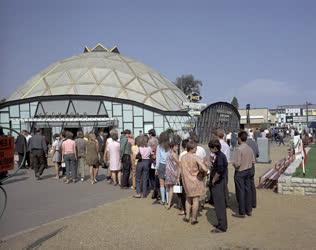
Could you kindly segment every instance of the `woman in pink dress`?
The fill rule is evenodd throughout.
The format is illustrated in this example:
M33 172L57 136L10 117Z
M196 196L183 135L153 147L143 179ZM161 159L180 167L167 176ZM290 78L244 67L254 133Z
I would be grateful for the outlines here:
M115 186L118 184L121 185L121 171L120 152L120 144L118 141L118 134L117 130L111 130L110 135L113 140L107 146L107 159L109 159L109 167L112 174L112 180Z

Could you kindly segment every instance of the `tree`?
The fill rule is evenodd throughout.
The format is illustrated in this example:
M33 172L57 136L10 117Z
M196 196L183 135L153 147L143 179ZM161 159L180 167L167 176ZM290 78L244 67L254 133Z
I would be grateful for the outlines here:
M238 99L234 96L231 102L231 103L237 110L239 107Z
M176 80L175 85L184 92L185 95L189 95L193 92L200 94L200 87L203 85L201 81L193 78L195 77L191 74L187 75L181 75L181 76L176 78Z

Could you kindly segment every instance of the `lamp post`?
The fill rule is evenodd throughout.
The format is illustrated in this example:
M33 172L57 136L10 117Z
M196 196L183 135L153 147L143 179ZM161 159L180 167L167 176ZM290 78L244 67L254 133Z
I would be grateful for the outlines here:
M246 111L247 121L247 125L249 129L250 127L250 116L249 111L250 113L250 104L247 104L246 107Z
M308 108L310 107L308 106L312 104L310 102L306 101L306 124L308 128L309 113L308 110L309 112Z

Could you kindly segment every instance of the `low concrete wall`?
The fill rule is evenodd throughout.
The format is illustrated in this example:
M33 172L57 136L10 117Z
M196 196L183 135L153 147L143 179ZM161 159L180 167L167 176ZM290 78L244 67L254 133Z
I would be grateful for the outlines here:
M316 195L316 179L302 178L293 177L289 176L281 175L279 179L278 180L278 193L283 194L305 195L309 196L312 195Z

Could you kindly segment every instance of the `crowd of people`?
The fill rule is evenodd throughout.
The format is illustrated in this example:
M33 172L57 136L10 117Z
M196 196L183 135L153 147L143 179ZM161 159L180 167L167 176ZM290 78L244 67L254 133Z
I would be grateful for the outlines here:
M100 181L98 175L100 167L106 169L106 181L110 184L126 189L130 188L135 190L134 199L146 198L150 193L152 198L169 210L176 204L179 209L184 221L193 225L197 223L198 210L203 209L206 202L214 205L218 223L211 232L216 233L227 232L227 217L226 208L230 205L228 187L228 165L230 161L235 171L234 178L238 212L232 215L241 219L252 215L252 209L257 207L255 182L254 182L256 158L260 157L256 141L258 137L267 137L267 131L253 130L225 133L223 129L218 129L212 136L208 146L210 154L200 145L197 136L193 133L184 139L171 130L163 131L158 138L154 129L149 130L147 134L140 134L135 139L130 130L125 130L119 135L118 130L113 129L107 134L102 130L85 134L79 130L76 135L68 131L53 136L54 141L49 152L45 137L41 134L41 130L37 129L32 137L26 130L16 138L16 148L19 155L19 165L23 161L25 144L27 149L26 163L34 169L36 179L40 180L44 170L47 166L47 157L50 152L55 169L55 179L63 178L66 184L86 181L89 168L89 181L94 184Z

